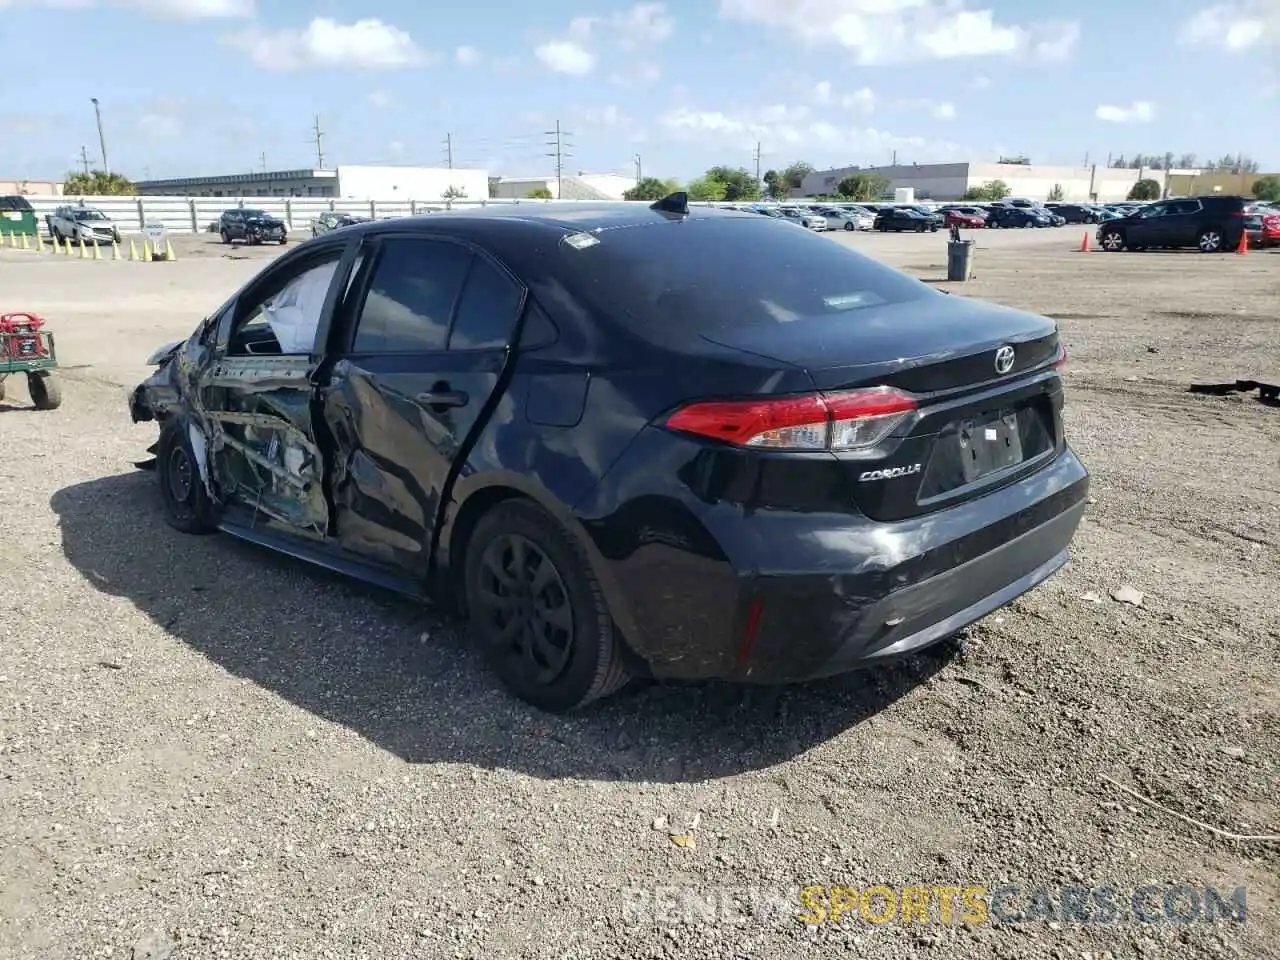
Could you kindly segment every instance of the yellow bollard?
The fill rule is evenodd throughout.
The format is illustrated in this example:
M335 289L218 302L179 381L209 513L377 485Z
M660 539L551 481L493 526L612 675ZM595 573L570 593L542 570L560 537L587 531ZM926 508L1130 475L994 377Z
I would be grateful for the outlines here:
M82 233L78 238L79 244L79 255L82 260L86 257L86 248L84 240Z
M36 237L36 251L43 254L45 251L43 236L37 232Z
M168 261L176 260L176 255L173 247L170 241L166 237L165 248L165 259Z
M14 248L16 245L16 234L6 234L7 239L8 243L7 244L10 248Z
M100 244L94 241L93 248L93 260L99 261L102 259L100 251Z
M60 245L56 235L51 235L50 247L52 255L57 255L60 251Z
M113 238L112 245L112 261L121 261L121 251L118 243Z
M32 249L30 245L28 235L23 234L21 240L21 249L28 251Z
M129 260L135 262L139 259L136 244L133 238L130 238L129 245Z
M151 262L153 258L153 255L149 239L144 236L142 243L142 258L144 262Z

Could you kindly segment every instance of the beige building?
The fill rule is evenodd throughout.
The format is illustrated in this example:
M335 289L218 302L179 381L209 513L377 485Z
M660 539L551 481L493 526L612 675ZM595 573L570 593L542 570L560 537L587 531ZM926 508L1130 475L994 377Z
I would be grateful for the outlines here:
M0 180L0 195L59 196L63 195L63 183L59 181L23 179L21 180Z
M1197 196L1217 193L1248 196L1253 194L1253 185L1264 176L1280 177L1280 173L1258 173L1242 174L1212 171L1195 171L1187 172L1175 171L1170 175L1169 194L1176 196Z

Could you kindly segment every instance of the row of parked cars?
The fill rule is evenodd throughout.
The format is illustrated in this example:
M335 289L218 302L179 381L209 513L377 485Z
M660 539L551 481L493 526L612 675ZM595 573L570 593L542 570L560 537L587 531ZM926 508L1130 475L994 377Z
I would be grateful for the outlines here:
M1261 247L1280 246L1280 204L1258 201L1248 197L1216 194L1198 197L1172 198L1143 205L1128 216L1110 219L1100 224L1097 231L1097 246L1108 252L1193 248L1205 253L1217 253L1238 249L1243 239L1248 246Z

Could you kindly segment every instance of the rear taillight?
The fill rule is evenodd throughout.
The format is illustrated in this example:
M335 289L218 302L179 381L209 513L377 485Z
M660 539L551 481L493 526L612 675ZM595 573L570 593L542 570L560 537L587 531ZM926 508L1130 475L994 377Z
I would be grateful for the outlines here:
M839 450L862 449L878 443L918 408L912 396L890 387L876 387L842 392L738 401L717 401L693 403L680 408L665 423L672 429L745 447L775 450Z
M1067 363L1067 353L1064 345L1059 345L1059 353L1057 357L1053 362L1053 368L1060 369L1065 367Z

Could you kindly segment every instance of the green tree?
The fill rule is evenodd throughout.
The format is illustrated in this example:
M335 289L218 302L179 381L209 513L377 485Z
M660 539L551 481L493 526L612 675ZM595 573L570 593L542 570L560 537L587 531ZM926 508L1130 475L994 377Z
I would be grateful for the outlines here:
M726 184L709 176L703 176L690 181L686 188L687 195L691 201L717 201L725 199Z
M553 194L547 186L532 188L526 194L526 199L539 199L548 200L553 199Z
M766 193L771 199L781 199L785 197L788 189L784 186L782 176L777 170L770 169L765 172L762 178Z
M1053 202L1063 201L1065 196L1064 190L1061 184L1055 183L1049 192L1047 199Z
M653 177L645 177L640 180L636 186L624 192L623 199L631 201L656 201L680 190L680 186L675 180L665 180Z
M726 166L715 166L707 170L704 178L724 185L720 199L736 201L750 201L760 199L760 185L752 173L743 168L733 168Z
M1158 199L1161 194L1161 186L1156 180L1144 178L1137 181L1131 189L1128 195L1129 200L1145 201Z
M815 169L810 163L803 161L797 161L788 165L779 175L785 190L800 189L804 179L807 175L813 173Z
M1270 202L1280 202L1280 176L1274 175L1266 175L1255 181L1252 187L1253 196L1259 200Z
M995 202L1003 199L1011 193L1010 186L1001 180L988 181L977 187L971 187L963 194L963 199L973 201L980 201Z
M134 184L122 174L95 170L88 173L74 172L68 174L64 183L64 193L71 195L94 196L121 195L133 195L137 193Z
M841 180L837 186L837 193L841 198L856 201L872 201L878 199L887 191L890 181L882 176L865 173L851 175Z

